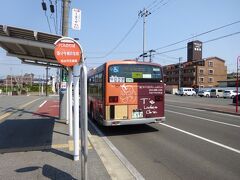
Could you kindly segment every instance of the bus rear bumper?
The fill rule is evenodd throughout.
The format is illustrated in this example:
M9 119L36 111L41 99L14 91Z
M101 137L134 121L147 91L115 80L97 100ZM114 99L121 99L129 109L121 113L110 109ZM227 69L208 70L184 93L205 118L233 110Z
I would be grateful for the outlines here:
M129 120L129 119L111 120L103 120L103 125L106 126L112 126L127 125L131 125L144 124L157 123L161 123L165 121L167 119L164 117L157 117L153 118L149 118L133 119Z

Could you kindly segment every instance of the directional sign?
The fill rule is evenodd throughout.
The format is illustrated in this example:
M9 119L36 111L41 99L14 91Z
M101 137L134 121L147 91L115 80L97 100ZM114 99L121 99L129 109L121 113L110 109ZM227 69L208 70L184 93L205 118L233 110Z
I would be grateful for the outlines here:
M72 29L76 30L80 30L81 28L81 10L77 9L73 8L75 9L72 9Z
M55 42L55 46L54 53L55 57L59 63L65 66L70 67L80 63L82 60L82 50L80 46L76 41L72 39L67 37L63 37Z

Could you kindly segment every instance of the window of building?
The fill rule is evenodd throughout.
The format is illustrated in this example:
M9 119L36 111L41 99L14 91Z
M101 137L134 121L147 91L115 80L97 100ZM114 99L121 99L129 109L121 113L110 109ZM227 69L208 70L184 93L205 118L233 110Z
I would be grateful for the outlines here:
M209 67L213 67L213 61L209 61L208 64Z
M199 70L200 75L203 75L204 74L204 70L202 69Z
M209 77L208 80L209 83L213 83L214 81L213 77Z
M209 69L208 72L209 75L213 75L214 72L213 69Z
M200 83L203 83L204 82L204 78L202 77L200 77L199 80Z

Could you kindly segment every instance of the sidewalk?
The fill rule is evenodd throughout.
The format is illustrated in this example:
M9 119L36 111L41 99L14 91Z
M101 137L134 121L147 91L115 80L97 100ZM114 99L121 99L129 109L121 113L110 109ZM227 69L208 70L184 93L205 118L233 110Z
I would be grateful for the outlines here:
M60 121L56 118L58 114L50 108L57 108L55 99L55 102L47 103L38 109L32 110L23 110L15 113L8 117L4 122L0 123L0 179L12 179L16 180L37 179L81 179L81 161L73 161L73 141L68 135L68 127L64 122ZM108 173L93 146L89 142L88 153L88 180L104 180L111 179ZM40 134L44 131L48 133ZM14 136L10 140L10 136ZM12 131L11 133L6 131Z

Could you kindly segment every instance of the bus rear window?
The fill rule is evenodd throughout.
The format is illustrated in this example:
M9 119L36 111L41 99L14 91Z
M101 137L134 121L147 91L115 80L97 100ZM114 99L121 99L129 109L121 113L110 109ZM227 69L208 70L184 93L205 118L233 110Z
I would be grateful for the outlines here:
M118 82L123 83L142 82L161 82L162 80L162 72L160 67L158 66L147 65L141 64L123 64L119 65L113 65L109 66L108 73L109 71L109 78L108 78L110 83Z

